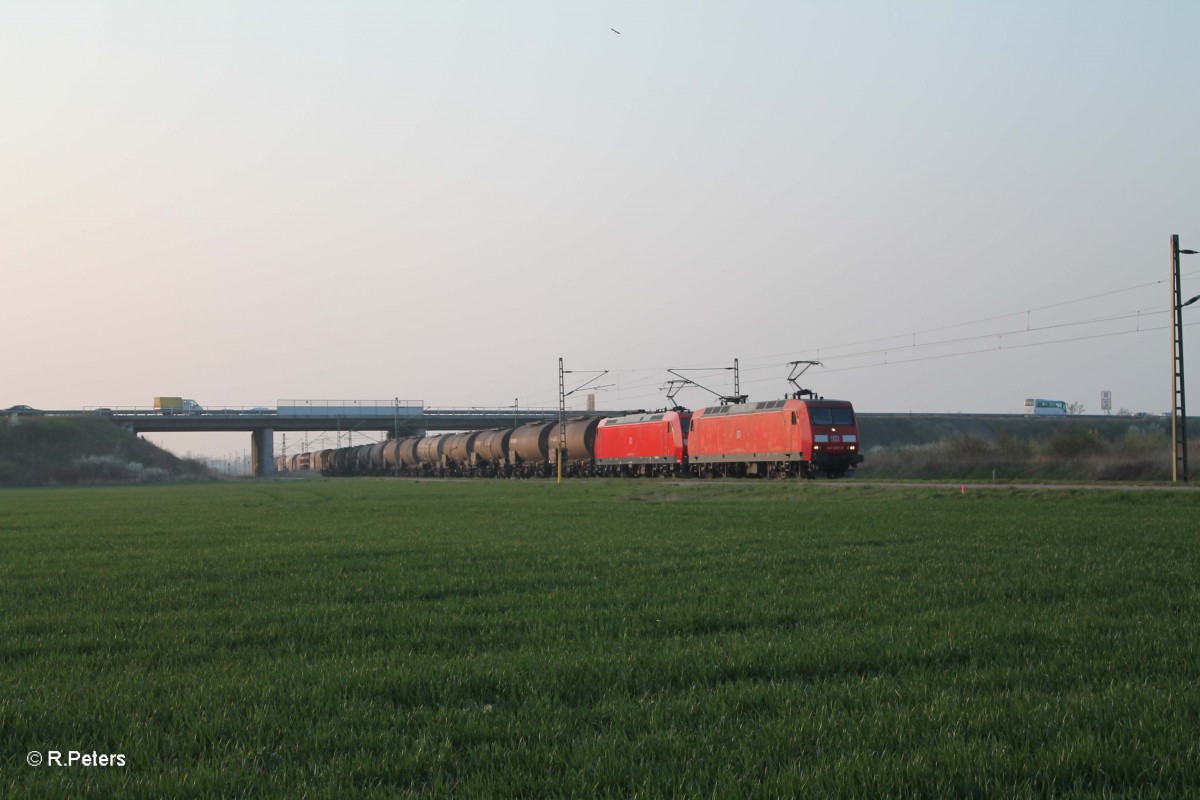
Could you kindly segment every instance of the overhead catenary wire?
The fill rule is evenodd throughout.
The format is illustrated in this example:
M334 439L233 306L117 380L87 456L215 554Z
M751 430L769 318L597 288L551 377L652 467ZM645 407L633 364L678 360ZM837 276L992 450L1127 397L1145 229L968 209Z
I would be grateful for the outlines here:
M838 344L824 344L812 349L813 351L832 350L884 341L906 338L992 322L1010 318L1023 316L1027 318L1033 313L1058 308L1169 283L1167 278L1146 282L1126 287L1003 314L995 315L924 329L899 333L892 335ZM791 356L795 350L758 356L743 357L743 360L750 361ZM1181 276L1188 279L1200 275L1200 270L1194 270ZM1156 306L1153 310L1168 310Z
M1121 336L1166 329L1167 326L1142 325L1143 315L1167 312L1167 306L1144 307L1078 320L1037 325L1030 324L1032 314L1162 285L1168 280L1162 279L1042 305L1022 310L890 335L836 344L823 344L817 347L755 356L742 357L742 373L780 370L786 363L777 359L818 356L823 361L838 361L884 355L884 361L853 365L827 367L824 372L840 372L899 365L906 363L993 353L999 350L1012 350ZM612 371L623 402L661 397L661 387L668 374L668 367L636 367ZM1138 320L1135 329L1033 342L1013 343L1011 338L1053 330L1131 320ZM1009 319L1023 316L1027 322L1023 327L928 341L917 341L917 337ZM888 355L987 340L996 338L997 346L943 354L886 360ZM717 378L730 368L709 363L684 364L687 369L712 370L699 377ZM883 342L898 342L890 346L844 353L835 351ZM647 375L648 379L622 384L620 376L627 374ZM754 384L776 381L776 377L745 380ZM1184 279L1200 275L1200 269L1183 274ZM640 389L654 389L648 392L629 394ZM545 393L536 392L526 395L535 398ZM1010 337L1009 344L1002 344L1003 337ZM903 345L898 341L904 339L911 340Z

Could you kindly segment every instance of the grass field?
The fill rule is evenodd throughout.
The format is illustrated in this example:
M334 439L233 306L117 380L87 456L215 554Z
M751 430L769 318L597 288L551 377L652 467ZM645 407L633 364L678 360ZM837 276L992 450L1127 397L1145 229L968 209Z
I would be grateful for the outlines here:
M1200 494L1150 491L885 489L842 483L448 482L362 480L0 491L0 795L8 797L434 797L1184 796L1200 792ZM123 755L124 767L28 766L29 751Z

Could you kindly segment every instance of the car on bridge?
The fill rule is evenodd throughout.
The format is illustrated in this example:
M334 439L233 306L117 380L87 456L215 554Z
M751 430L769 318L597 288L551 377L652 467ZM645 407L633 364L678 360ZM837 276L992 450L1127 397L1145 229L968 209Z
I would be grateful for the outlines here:
M42 411L31 407L27 405L20 404L12 406L4 411L11 416L30 415L42 414Z

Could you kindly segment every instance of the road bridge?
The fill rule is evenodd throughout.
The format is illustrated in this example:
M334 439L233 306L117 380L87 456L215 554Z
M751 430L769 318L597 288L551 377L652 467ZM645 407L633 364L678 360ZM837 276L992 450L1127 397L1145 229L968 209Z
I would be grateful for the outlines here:
M105 417L135 433L242 432L251 434L252 464L256 477L272 474L274 466L274 432L385 432L390 437L417 435L430 431L456 431L514 427L529 423L558 420L558 408L428 408L416 405L381 405L298 405L273 408L216 408L194 413L168 413L155 409L88 408L83 411L38 411L39 415L88 415ZM568 409L568 416L619 416L628 412L622 410L592 411Z

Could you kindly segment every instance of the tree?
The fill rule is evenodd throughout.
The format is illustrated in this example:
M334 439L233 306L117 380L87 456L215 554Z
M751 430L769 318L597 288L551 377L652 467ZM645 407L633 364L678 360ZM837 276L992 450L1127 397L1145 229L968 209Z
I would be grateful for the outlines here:
M1071 415L1082 415L1085 411L1085 407L1083 403L1078 401L1070 403L1067 407L1067 413Z

